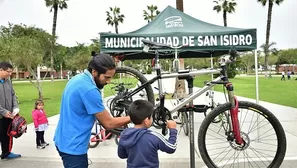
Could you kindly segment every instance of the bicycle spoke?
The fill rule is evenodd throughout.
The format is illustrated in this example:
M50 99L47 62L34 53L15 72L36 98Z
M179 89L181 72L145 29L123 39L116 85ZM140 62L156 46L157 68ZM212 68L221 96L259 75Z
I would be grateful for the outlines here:
M250 103L246 103L244 102L242 107L239 103L239 113L238 118L241 137L243 141L243 144L237 144L234 136L230 126L231 119L228 118L229 116L228 108L224 107L218 108L206 118L202 125L201 129L207 130L202 135L200 129L199 136L205 137L198 139L199 143L203 143L204 146L199 146L200 153L205 152L208 154L201 154L202 158L210 168L219 167L219 168L226 167L235 167L239 168L244 167L253 167L266 168L274 164L279 164L282 162L273 162L277 156L284 157L285 148L282 148L282 153L278 155L279 142L278 134L284 134L283 129L276 129L272 124L271 120L275 121L276 119L271 113L257 109L258 105L252 105L249 107ZM219 123L212 123L213 119L219 117L221 118ZM207 122L208 127L202 127ZM282 144L286 142L282 140ZM280 128L280 125L276 126Z

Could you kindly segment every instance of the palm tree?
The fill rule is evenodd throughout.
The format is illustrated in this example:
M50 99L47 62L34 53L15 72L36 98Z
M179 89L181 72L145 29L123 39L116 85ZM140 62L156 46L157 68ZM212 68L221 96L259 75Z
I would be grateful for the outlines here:
M223 16L224 26L227 27L227 13L231 13L235 12L235 8L237 4L234 0L214 0L216 1L212 1L216 4L213 8L213 10L217 11L218 14L219 12L223 11Z
M185 81L186 80L180 80L177 78L176 77L175 88L174 92L177 97L175 98L184 98L186 96ZM176 9L182 12L184 12L183 5L183 0L176 0ZM180 67L184 67L184 59L180 58L179 57L180 63Z
M53 19L52 32L52 38L51 43L52 41L51 48L51 53L50 57L51 67L51 77L53 81L53 76L54 60L54 56L53 56L55 44L56 38L56 30L57 22L58 10L61 9L59 10L67 9L68 6L66 1L69 1L67 0L45 0L46 4L46 7L51 7L50 12L54 11Z
M125 16L122 14L120 14L120 8L116 7L113 7L115 8L110 7L110 11L106 11L107 15L107 19L106 20L108 23L108 25L115 26L115 31L118 35L118 27L119 23L123 23Z
M143 10L143 14L144 20L147 20L148 22L148 23L152 21L160 12L158 9L158 7L153 5L149 5L151 6L147 6L147 8L149 12L148 12L145 10ZM156 14L153 13L157 12L156 13Z
M183 8L183 0L176 0L176 9L177 9L183 12L184 11Z
M274 3L278 5L280 5L284 0L256 0L259 2L264 6L266 6L267 2L268 1L268 15L267 19L266 34L266 39L264 51L265 55L265 67L267 70L268 64L268 56L269 56L268 52L269 42L270 34L271 22L272 10Z
M272 54L277 55L278 51L276 47L275 49L276 42L272 42L268 45L267 50L268 55ZM262 50L264 52L266 48L266 44L262 44L260 47Z

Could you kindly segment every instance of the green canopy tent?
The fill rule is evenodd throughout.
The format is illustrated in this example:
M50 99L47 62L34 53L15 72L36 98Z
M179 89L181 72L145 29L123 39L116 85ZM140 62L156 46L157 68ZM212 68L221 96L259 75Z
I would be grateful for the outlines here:
M168 6L151 22L139 29L128 33L119 34L109 33L100 33L101 52L113 55L121 56L121 60L144 59L150 59L154 58L154 52L146 53L142 51L143 47L141 40L146 39L156 42L167 44L173 46L178 46L182 45L185 47L178 49L179 54L179 58L188 58L211 57L222 56L220 55L228 54L231 48L238 51L250 51L255 50L255 66L258 67L257 54L256 50L257 48L257 38L256 29L245 29L219 26L202 21L192 17L170 6ZM160 58L174 58L174 51L167 49L161 51ZM256 78L256 101L259 102L258 79L258 69L255 68Z
M226 27L216 25L204 22L188 15L170 6L166 7L154 20L138 30L127 33L120 34L108 33L100 33L101 52L124 56L123 60L136 59L150 59L155 57L153 52L146 53L142 52L143 46L141 39L147 39L155 42L164 43L173 46L178 46L183 45L183 47L179 49L179 58L212 57L219 56L228 53L230 49L234 49L238 51L248 51L256 49L257 44L256 29L245 29ZM174 51L166 49L161 52L160 58L174 58Z

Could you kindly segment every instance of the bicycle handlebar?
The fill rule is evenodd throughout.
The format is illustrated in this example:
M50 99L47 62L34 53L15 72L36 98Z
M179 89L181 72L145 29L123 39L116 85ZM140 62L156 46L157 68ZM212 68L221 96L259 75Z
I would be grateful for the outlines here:
M166 44L154 42L144 39L142 41L144 45L146 45L154 49L160 49L164 48L165 50L165 48L174 49L178 49L184 47L189 45L185 45L175 46L176 47L172 46Z

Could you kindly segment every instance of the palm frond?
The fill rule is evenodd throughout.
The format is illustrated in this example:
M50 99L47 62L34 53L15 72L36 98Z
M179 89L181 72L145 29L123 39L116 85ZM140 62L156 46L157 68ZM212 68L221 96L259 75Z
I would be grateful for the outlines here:
M215 6L214 5L213 10L214 10L218 12L218 14L221 10L221 6L219 5Z
M266 6L267 0L256 0L259 2L264 6Z

